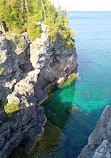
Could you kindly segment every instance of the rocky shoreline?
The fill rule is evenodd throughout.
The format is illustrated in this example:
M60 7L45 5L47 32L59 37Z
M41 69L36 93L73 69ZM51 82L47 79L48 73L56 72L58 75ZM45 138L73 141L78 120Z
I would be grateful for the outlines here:
M88 139L88 144L84 147L82 151L78 157L79 158L111 158L111 106L108 105L104 110L101 116L101 117L98 122L95 129L91 134Z
M22 110L12 114L6 114L2 107L0 113L0 158L7 158L10 154L23 140L27 139L32 140L37 134L41 134L44 130L44 126L47 120L44 112L44 108L39 105L49 97L47 93L46 89L50 84L65 81L68 77L77 72L77 61L76 63L77 58L76 49L72 46L66 49L64 48L65 42L58 34L57 37L56 42L50 44L50 36L45 33L45 25L42 25L41 27L43 31L40 38L36 39L34 42L30 42L27 34L25 33L21 35L19 40L22 41L22 48L17 40L17 36L15 33L13 36L13 40L6 39L8 38L4 36L0 36L0 70L3 69L3 72L0 73L0 99L2 102L7 101L9 105L16 104L20 106Z

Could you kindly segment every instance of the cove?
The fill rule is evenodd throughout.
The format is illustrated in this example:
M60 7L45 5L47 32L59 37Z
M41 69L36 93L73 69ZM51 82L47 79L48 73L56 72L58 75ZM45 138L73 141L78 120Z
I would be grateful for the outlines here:
M46 115L50 122L60 128L63 133L65 138L63 142L60 137L56 145L56 151L55 147L49 148L49 153L48 157L69 158L76 158L79 154L81 150L87 142L88 137L94 128L102 112L106 105L111 104L111 12L68 12L68 16L70 27L74 29L77 33L76 38L75 36L76 42L76 46L78 58L78 65L79 78L75 81L68 87L61 89L56 89L53 96L51 101L45 106L46 110ZM76 109L74 105L78 106ZM51 154L50 151L54 151Z
M111 12L68 12L68 16L70 27L76 31L77 33L75 37L76 42L76 46L78 58L78 69L79 75L78 79L74 81L71 85L62 89L57 88L52 91L53 95L50 101L45 105L44 105L46 113L47 119L51 122L47 124L45 133L42 138L42 140L35 148L33 152L28 158L77 158L77 157L82 149L87 143L88 137L94 128L97 122L100 117L102 112L106 105L111 104ZM20 152L18 152L15 157L20 158ZM23 153L21 157L24 158Z

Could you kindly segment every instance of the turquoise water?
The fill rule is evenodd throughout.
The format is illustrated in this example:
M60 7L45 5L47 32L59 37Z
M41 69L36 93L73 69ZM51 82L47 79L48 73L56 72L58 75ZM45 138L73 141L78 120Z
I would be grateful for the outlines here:
M76 45L78 57L78 65L79 63L78 71L80 75L81 80L76 82L73 102L76 104L85 111L89 113L93 110L101 109L103 107L108 104L110 104L111 99L111 81L110 83L111 75L111 23L111 12L82 12L78 13L70 12L69 15L69 19L71 28L73 28L77 31L76 40Z
M34 150L34 152L29 157L22 154L23 158L27 157L28 158L77 158L81 150L87 143L88 137L94 128L103 110L106 105L111 104L111 12L68 12L69 25L73 30L74 28L77 33L75 37L76 41L76 45L78 57L78 66L79 78L70 85L70 86L63 89L56 89L52 92L54 94L52 98L45 107L47 117L50 122L56 126L49 128L51 126L48 126L49 130L50 131L46 130L46 135L42 138L43 140ZM20 158L18 152L14 158Z
M78 57L78 65L79 78L68 87L54 91L54 95L52 99L46 107L46 112L47 116L50 121L61 129L65 136L65 140L62 144L62 147L58 144L58 152L55 152L52 157L65 158L76 158L85 144L87 144L87 139L91 132L94 128L103 110L106 105L111 104L111 12L69 12L68 15L69 23L70 27L76 31L77 33L75 37L76 41L76 45ZM78 107L78 109L74 110L74 107L70 106L75 103Z

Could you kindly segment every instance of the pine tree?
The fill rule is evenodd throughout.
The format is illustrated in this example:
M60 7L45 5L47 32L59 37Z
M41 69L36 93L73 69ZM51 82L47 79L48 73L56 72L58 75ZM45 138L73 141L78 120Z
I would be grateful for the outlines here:
M68 25L67 15L66 11L62 11L59 6L58 10L51 2L52 1L44 0L0 0L0 25L2 29L3 33L10 30L10 32L21 33L27 31L29 35L31 40L35 40L36 38L40 37L42 31L38 24L38 21L47 25L47 32L51 37L51 42L55 42L58 32L62 37L66 42L66 47L69 47L70 45L74 45L74 40L71 39L71 37L76 33L70 29Z

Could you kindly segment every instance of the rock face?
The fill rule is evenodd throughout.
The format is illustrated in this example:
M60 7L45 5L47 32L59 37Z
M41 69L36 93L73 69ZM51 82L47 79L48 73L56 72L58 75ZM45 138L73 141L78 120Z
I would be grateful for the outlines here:
M5 37L0 37L0 101L4 101L7 100L9 104L13 104L13 102L20 105L24 109L19 112L14 114L8 115L2 110L0 113L0 158L7 158L10 153L20 144L22 140L27 139L33 139L36 134L43 132L43 128L46 121L46 118L44 113L44 109L42 106L38 106L49 97L46 91L47 86L53 83L66 80L72 74L77 72L77 66L76 59L77 57L75 48L71 47L64 50L65 41L57 34L57 39L55 43L50 43L50 36L45 33L45 26L42 26L43 30L41 38L36 39L36 41L30 43L29 38L26 33L22 34L19 41L22 41L22 49L19 44L20 43L10 41ZM16 39L16 35L14 35L13 38Z
M107 106L103 112L103 113L99 121L98 121L97 125L95 129L89 137L88 141L88 145L86 145L83 149L81 153L78 157L79 158L111 158L111 106Z
M0 158L7 158L12 151L24 140L33 140L36 135L37 134L41 134L44 130L44 128L43 127L46 121L46 118L44 112L44 107L40 106L39 107L35 106L31 106L27 108L16 114L8 115L5 114L4 111L0 112Z
M37 40L31 43L30 44L27 34L22 35L21 39L24 43L24 48L20 48L17 44L12 42L13 41L8 40L4 37L0 37L0 69L4 67L4 71L0 74L0 89L2 89L2 91L0 91L0 100L3 101L8 99L9 104L10 103L14 100L18 100L15 96L20 94L21 96L25 95L25 96L30 94L31 95L36 97L37 101L37 103L44 99L48 97L46 92L45 90L48 85L59 80L63 81L69 77L72 74L77 72L77 66L76 59L77 57L75 48L70 47L65 50L64 47L65 43L64 41L60 39L59 34L55 43L50 43L50 38L47 34L43 33L42 32L41 38L35 39ZM18 103L23 103L21 102L23 101L20 102L20 98Z

